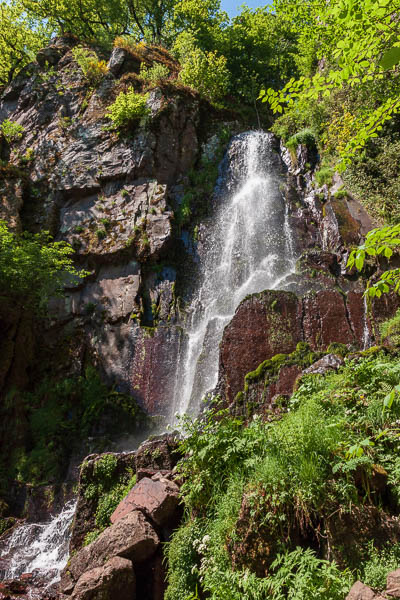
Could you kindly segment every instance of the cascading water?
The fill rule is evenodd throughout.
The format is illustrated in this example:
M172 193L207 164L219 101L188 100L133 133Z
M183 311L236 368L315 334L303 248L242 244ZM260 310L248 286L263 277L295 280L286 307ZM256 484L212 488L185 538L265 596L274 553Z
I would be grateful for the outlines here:
M175 393L174 412L180 414L197 413L202 397L216 386L218 373L218 351L224 327L231 319L239 303L249 294L277 287L294 268L294 252L286 205L279 186L279 158L273 147L273 135L257 131L238 135L232 140L228 150L216 195L216 201L219 205L216 215L207 229L207 236L201 266L200 284L191 305L186 344L184 348Z
M238 135L232 140L228 149L215 195L216 213L207 227L207 234L202 253L199 285L191 304L186 332L186 340L178 367L175 397L172 403L173 413L197 413L202 397L217 384L219 346L225 325L230 321L239 303L249 294L283 285L285 277L293 271L295 259L286 203L280 191L280 159L273 147L273 135L259 131ZM12 533L2 554L6 561L6 571L0 571L0 579L13 579L26 572L38 571L48 586L59 579L59 575L67 560L71 524L75 508L74 503L69 503L61 513L45 524L24 524Z
M35 573L39 578L43 577L48 587L59 580L61 571L66 565L69 554L69 545L72 519L76 508L76 501L70 501L60 513L49 522L45 523L26 523L15 529L8 539L2 553L6 563L6 569L0 573L0 579L12 579L17 578L24 573Z

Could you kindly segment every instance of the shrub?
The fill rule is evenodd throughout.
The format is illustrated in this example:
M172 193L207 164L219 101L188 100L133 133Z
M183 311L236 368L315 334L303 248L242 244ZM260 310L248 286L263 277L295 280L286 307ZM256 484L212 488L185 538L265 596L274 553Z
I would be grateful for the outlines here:
M48 232L43 232L39 234L33 234L25 233L20 236L9 231L5 222L0 221L0 287L18 301L23 301L25 307L29 306L38 309L44 309L50 297L57 294L61 294L67 277L81 278L87 275L85 271L76 271L71 256L74 252L72 247L64 242L53 242Z
M331 186L333 177L334 173L334 169L330 167L321 167L315 174L315 180L316 180L319 187L326 185Z
M101 240L107 237L107 231L106 233L105 229L98 229L96 232L96 233L98 240Z
M389 407L385 403L387 395L400 380L400 367L397 354L382 350L352 359L346 357L344 366L336 373L303 376L289 402L286 413L277 418L271 413L266 420L256 416L249 422L214 407L195 422L185 417L183 423L186 435L181 444L183 458L177 467L183 482L181 489L186 507L186 522L174 535L168 550L169 567L167 599L192 597L199 590L200 596L216 600L312 599L337 600L345 597L355 576L349 570L364 565L359 578L374 587L381 586L387 573L399 560L400 545L376 551L372 545L366 549L364 534L354 540L349 548L343 547L340 540L332 540L332 554L341 556L342 571L335 562L325 561L313 551L313 540L331 533L324 529L325 517L337 511L352 512L354 504L390 509L400 496L400 460L398 454L397 424L400 416L400 394ZM388 495L382 494L372 486L373 465L383 467L388 473ZM257 576L253 569L260 556L260 562L266 560L267 576ZM305 548L293 548L294 532L300 532ZM243 532L250 535L250 546L242 545ZM260 538L251 542L251 532L260 532Z
M316 148L316 138L315 134L313 130L309 128L305 128L295 134L289 138L286 145L290 151L295 151L297 147L301 144L305 145L309 148L312 149Z
M223 55L219 55L215 52L205 52L197 46L194 36L188 32L184 32L178 38L174 46L174 52L179 59L183 69L179 72L179 79L182 83L195 89L202 95L212 101L220 99L227 93L230 81L230 75L227 65L227 60Z
M127 35L122 36L117 36L114 41L114 47L121 48L135 55L141 55L146 47L145 42L138 42L134 37Z
M140 77L147 82L152 84L156 84L160 81L168 79L170 72L167 66L156 62L151 67L147 67L144 63L141 64L140 71Z
M0 129L2 135L9 144L20 139L23 135L25 130L21 125L6 118L1 124Z
M121 92L117 97L114 103L108 107L109 112L105 116L110 119L115 127L119 129L123 128L129 125L129 124L142 118L149 114L149 110L146 104L148 99L148 94L142 95L135 92L133 87L126 92Z
M397 569L400 561L400 545L399 543L392 545L389 544L378 550L374 545L372 540L368 545L368 559L363 562L359 575L363 582L367 585L375 589L383 590L386 585L386 579L389 572Z
M92 86L97 86L108 71L107 65L104 60L99 60L95 52L91 50L78 46L72 49L73 57L80 67L85 77Z

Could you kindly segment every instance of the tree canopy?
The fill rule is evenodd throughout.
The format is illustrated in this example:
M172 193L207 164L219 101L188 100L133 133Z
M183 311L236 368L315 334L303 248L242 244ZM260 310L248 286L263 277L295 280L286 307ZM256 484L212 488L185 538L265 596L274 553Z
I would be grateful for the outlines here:
M270 88L261 92L264 101L268 101L274 112L278 114L304 100L310 101L328 97L337 90L345 88L355 89L371 82L382 82L379 94L375 94L370 103L363 103L358 113L354 115L355 126L351 136L340 152L340 167L344 169L370 138L377 137L385 122L391 119L400 109L398 90L400 57L399 0L344 0L322 3L312 0L298 4L290 0L275 0L276 13L291 23L292 30L298 32L299 42L299 54L302 58L303 73L300 78L292 77L282 89ZM310 54L318 64L318 69L311 70Z

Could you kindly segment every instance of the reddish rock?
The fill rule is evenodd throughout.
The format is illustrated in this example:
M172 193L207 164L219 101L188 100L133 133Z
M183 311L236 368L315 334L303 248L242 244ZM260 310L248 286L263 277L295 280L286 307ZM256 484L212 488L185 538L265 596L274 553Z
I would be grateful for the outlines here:
M143 442L136 453L136 468L138 481L142 478L141 473L146 473L150 478L158 472L165 474L172 471L179 459L179 455L176 451L180 440L175 435L165 434L156 438Z
M391 596L395 598L400 598L400 569L396 569L395 571L390 572L387 576L387 586L386 593Z
M351 327L357 340L362 342L361 348L363 348L363 342L365 337L370 337L372 334L372 330L370 322L366 312L366 307L364 297L362 292L357 292L351 291L347 294L346 303L348 312L348 316Z
M71 558L69 563L62 573L61 582L61 591L68 594L82 575L87 571L102 566L110 557L117 556L129 559L135 564L144 562L153 556L159 544L160 540L154 529L141 512L133 511L122 518L116 523L107 529L91 544L83 548Z
M358 580L352 587L349 593L346 597L346 600L378 600L379 596L377 596L373 590Z
M295 350L297 342L302 339L301 324L301 305L295 294L289 292L273 291L266 291L251 296L240 304L232 320L225 329L220 349L220 378L219 387L223 389L229 404L233 401L237 393L243 389L244 377L247 373L257 368L260 363L278 353L289 353Z
M303 327L304 331L304 340L310 343L311 348L315 350L321 349L326 349L329 344L333 342L348 344L354 344L356 340L347 317L346 306L343 296L338 292L334 290L323 290L314 295L309 295L305 297L303 301L304 313Z
M158 328L150 333L143 329L137 328L131 332L134 351L130 361L129 374L130 390L140 406L145 409L148 414L169 416L170 400L174 392L176 366L179 359L179 352L181 341L181 332L180 328L168 326Z
M174 515L179 503L179 488L175 483L163 478L157 481L148 478L144 478L137 484L133 488L117 507L111 517L111 523L117 523L122 518L133 510L140 509L159 526L165 526Z
M291 395L296 381L298 377L301 373L301 368L297 365L292 365L288 366L284 366L280 369L277 383L271 385L268 391L269 397L271 400L274 396L285 395Z
M92 569L86 572L81 576L76 585L72 596L72 600L103 600L106 598L114 598L120 600L135 600L136 596L135 591L135 577L132 562L126 559L119 557L115 557L108 560L104 566Z

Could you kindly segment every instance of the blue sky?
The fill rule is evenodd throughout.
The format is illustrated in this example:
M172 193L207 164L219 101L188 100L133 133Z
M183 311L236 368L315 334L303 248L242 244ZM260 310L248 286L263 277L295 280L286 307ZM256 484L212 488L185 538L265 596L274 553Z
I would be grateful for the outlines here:
M229 15L231 17L235 16L239 12L238 8L244 3L248 5L249 7L254 8L261 6L264 6L271 3L267 0L221 0L221 8L226 11Z

